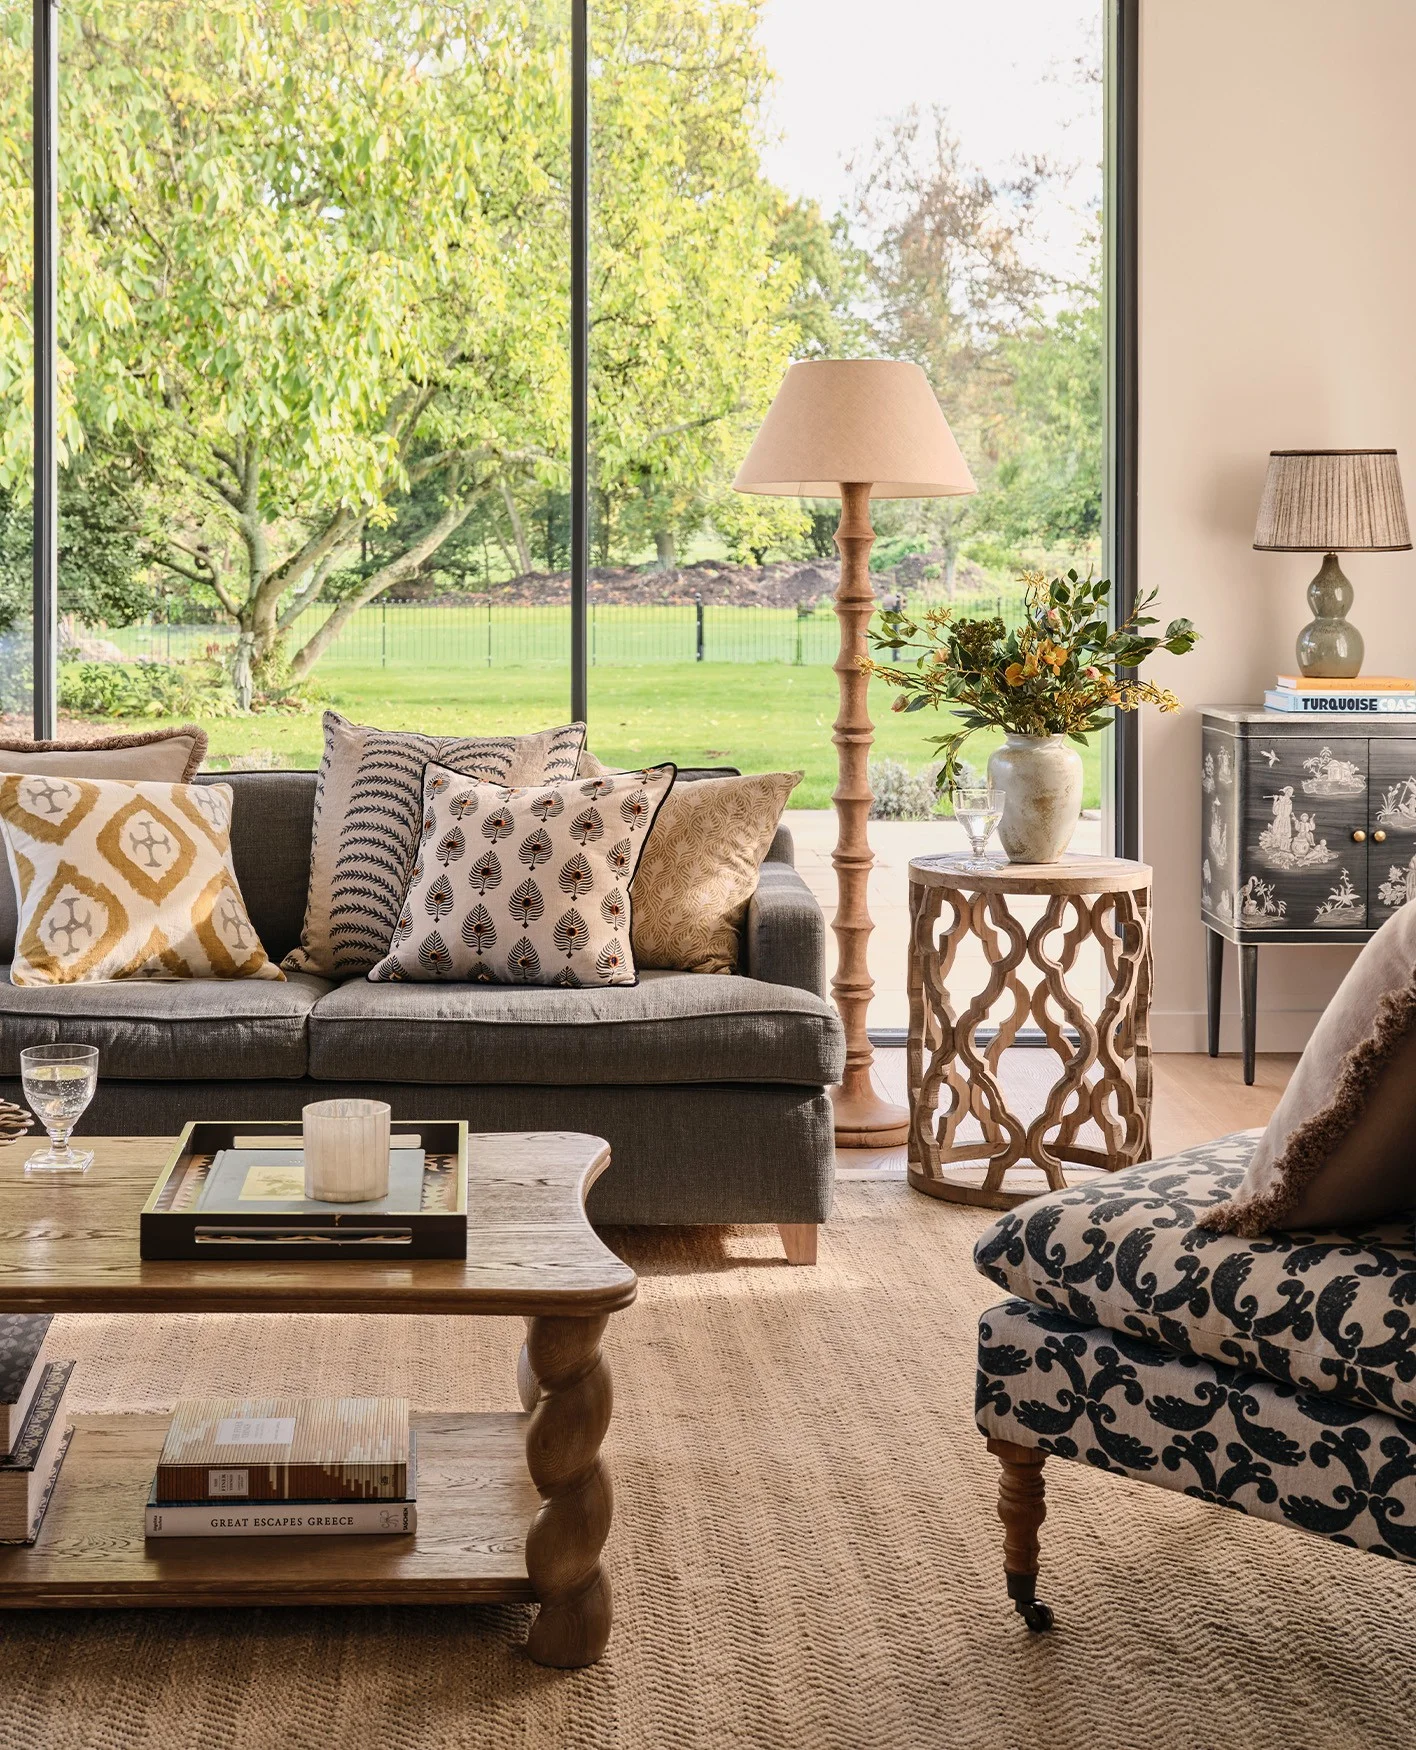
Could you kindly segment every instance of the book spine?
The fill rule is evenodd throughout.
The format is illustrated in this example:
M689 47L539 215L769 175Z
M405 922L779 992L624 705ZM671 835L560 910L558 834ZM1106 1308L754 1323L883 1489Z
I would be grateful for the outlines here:
M399 1501L407 1496L408 1472L406 1462L327 1466L309 1463L283 1464L253 1464L248 1466L158 1465L156 1476L157 1497L165 1504L228 1500L235 1504L247 1502L316 1501L380 1502Z
M1410 693L1416 690L1416 678L1359 676L1349 681L1287 676L1277 676L1277 687L1288 692L1361 693Z
M1288 694L1276 689L1265 692L1265 708L1272 711L1280 711L1296 714L1338 714L1360 716L1416 713L1416 695L1372 694Z
M234 1538L243 1537L355 1535L407 1535L417 1531L417 1502L358 1502L305 1503L289 1508L234 1509L229 1505L209 1502L174 1506L148 1504L145 1513L146 1538L184 1537Z

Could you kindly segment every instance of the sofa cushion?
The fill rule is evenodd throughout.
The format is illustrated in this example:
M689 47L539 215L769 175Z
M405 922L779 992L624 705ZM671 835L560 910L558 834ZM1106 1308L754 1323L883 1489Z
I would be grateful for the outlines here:
M638 985L580 989L479 984L453 985L349 981L320 999L310 1017L310 1074L327 1081L363 1077L410 1083L492 1083L552 1086L746 1082L819 1086L838 1081L843 1068L843 1037L835 1012L824 1000L807 991L745 979L673 972L646 972Z
M1010 1293L1067 1317L1262 1374L1305 1391L1326 1394L1416 1420L1416 1252L1410 1216L1338 1232L1290 1231L1245 1239L1199 1227L1198 1218L1234 1194L1255 1146L1255 1132L1233 1136L1025 1203L993 1223L976 1244L975 1261L981 1272Z
M509 784L570 782L585 738L583 722L521 736L469 737L435 736L356 725L331 710L324 713L324 751L318 775L306 908L300 946L287 956L287 969L340 978L366 973L387 952L405 894L422 823L424 768L433 761L481 781Z
M10 983L7 968L0 984L0 1062L15 1066L21 1048L60 1041L95 1045L100 1049L99 1076L105 1078L158 1082L212 1079L297 1078L307 1073L307 1018L316 1000L333 988L327 981L292 972L283 980L209 980L92 982L57 986L19 987Z

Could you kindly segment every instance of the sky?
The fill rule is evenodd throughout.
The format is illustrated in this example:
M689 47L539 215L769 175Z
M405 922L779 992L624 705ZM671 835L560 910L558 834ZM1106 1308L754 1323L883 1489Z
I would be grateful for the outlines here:
M1047 266L1064 275L1079 265L1086 207L1100 202L1101 86L1082 84L1073 68L1078 57L1100 67L1101 0L869 0L764 0L761 39L778 79L768 113L767 174L791 193L816 198L829 215L846 199L851 185L846 166L854 154L864 154L885 124L911 106L945 105L967 156L995 177L1007 174L1020 160L1040 154L1076 168L1067 192L1047 209L1038 248Z

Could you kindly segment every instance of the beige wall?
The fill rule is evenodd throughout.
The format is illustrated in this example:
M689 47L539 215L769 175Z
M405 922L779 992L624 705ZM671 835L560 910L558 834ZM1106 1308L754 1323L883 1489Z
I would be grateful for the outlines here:
M1416 52L1416 0L1142 0L1140 140L1140 578L1160 590L1162 609L1192 616L1204 640L1186 659L1163 658L1153 672L1188 704L1258 702L1276 670L1289 664L1316 558L1254 553L1249 546L1269 449L1397 445L1416 512ZM1156 868L1157 977L1154 1036L1160 1050L1204 1049L1203 933L1199 921L1199 715L1193 708L1174 718L1150 714L1143 728L1143 854ZM1260 1050L1299 1049L1356 950L1270 947L1260 955ZM1354 612L1373 670L1416 674L1416 555L1353 556L1346 566L1358 595ZM1226 964L1225 1049L1237 1048L1237 970L1232 949Z

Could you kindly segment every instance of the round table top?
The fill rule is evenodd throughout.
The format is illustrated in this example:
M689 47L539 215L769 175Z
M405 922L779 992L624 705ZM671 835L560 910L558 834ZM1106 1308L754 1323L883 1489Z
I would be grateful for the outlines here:
M1076 895L1134 891L1150 887L1152 880L1151 866L1135 860L1067 853L1058 861L1045 864L1013 864L1000 861L993 870L981 871L959 866L971 860L967 853L942 853L910 859L909 867L910 883L923 887L1023 895Z

